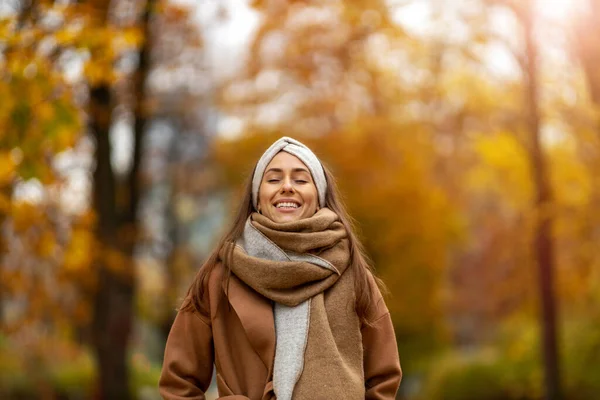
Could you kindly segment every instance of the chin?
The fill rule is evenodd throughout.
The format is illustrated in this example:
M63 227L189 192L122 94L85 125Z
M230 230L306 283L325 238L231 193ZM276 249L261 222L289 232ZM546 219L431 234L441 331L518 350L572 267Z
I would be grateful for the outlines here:
M292 222L307 218L315 214L308 215L304 215L302 212L297 214L296 213L288 214L284 213L280 213L275 210L267 215L267 214L264 215L273 221L279 223ZM299 211L304 211L303 209Z

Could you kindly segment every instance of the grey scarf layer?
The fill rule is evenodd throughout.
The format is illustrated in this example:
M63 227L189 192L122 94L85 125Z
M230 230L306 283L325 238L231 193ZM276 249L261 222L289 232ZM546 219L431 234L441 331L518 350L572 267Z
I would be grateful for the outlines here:
M301 375L304 364L304 355L308 336L310 316L310 306L311 298L296 306L288 307L275 301L274 314L276 337L276 346L273 376L273 384L275 393L278 400L291 400L294 387ZM246 224L242 238L237 243L250 256L275 261L290 261L307 262L337 272L335 268L327 260L308 254L301 254L283 250L253 226L249 218ZM287 267L282 264L282 268Z

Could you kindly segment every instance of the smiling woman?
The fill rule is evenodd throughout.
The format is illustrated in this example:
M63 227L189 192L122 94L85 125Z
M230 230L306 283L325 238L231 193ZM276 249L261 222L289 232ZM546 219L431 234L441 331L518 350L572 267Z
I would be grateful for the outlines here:
M317 189L307 168L297 157L286 152L279 152L272 160L267 167L260 186L258 197L258 212L277 222L289 222L309 217L315 214L318 209Z
M199 271L175 320L168 338L160 382L160 392L165 399L202 398L210 383L214 364L219 395L224 399L282 400L297 399L394 399L400 383L401 372L393 326L378 286L379 281L373 274L339 196L333 177L309 148L294 139L284 137L272 144L260 158L249 181L237 216L231 228Z

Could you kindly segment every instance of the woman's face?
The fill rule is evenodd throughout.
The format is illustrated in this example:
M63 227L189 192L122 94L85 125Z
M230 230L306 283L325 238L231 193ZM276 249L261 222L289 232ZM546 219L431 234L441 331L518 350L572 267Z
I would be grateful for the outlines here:
M258 196L258 205L261 213L276 222L287 222L296 221L314 215L317 209L318 201L317 190L310 173L305 164L296 157L281 150L271 161L266 168L260 186Z

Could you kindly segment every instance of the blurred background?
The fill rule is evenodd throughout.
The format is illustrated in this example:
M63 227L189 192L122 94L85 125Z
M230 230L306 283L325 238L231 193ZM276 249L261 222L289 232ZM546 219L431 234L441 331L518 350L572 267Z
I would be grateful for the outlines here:
M404 374L399 400L598 399L600 385L600 0L218 0L80 0L0 0L0 399L159 399L157 387L166 337L177 308L194 275L230 219L240 197L240 185L268 145L281 136L291 136L307 143L334 172L378 274L389 287L387 302L394 321Z

